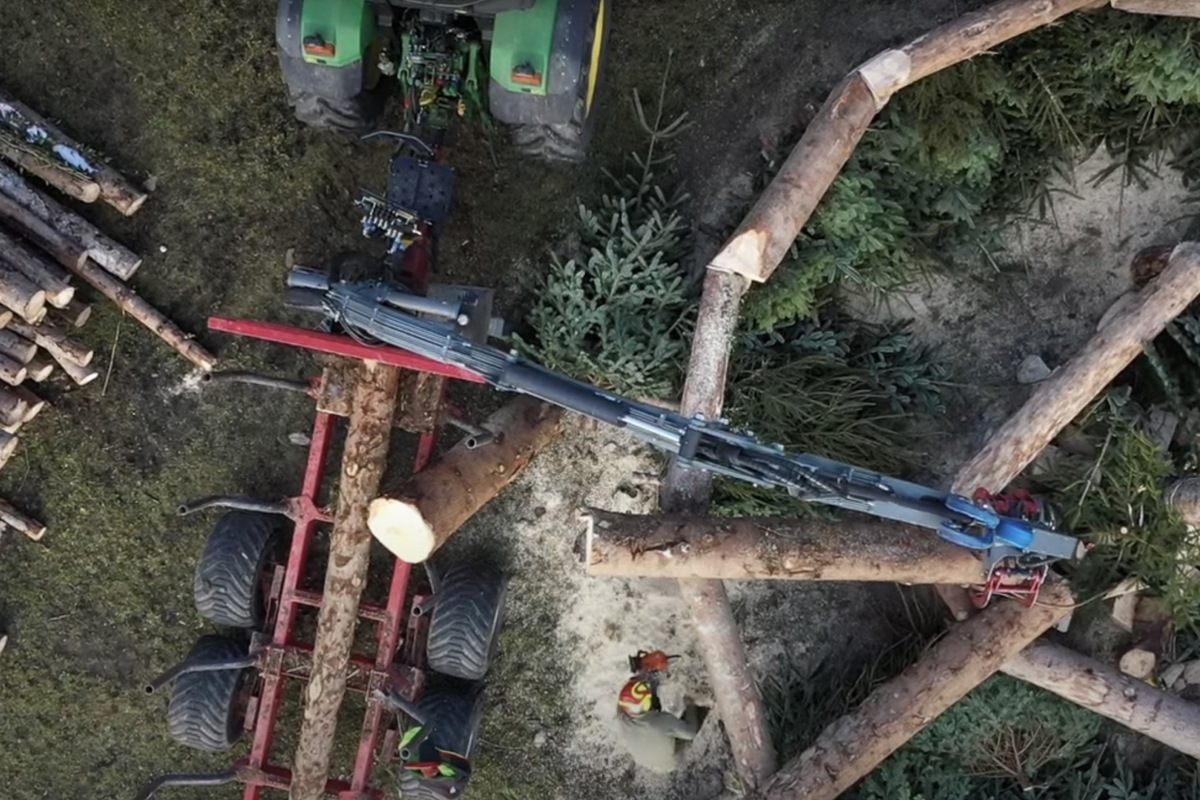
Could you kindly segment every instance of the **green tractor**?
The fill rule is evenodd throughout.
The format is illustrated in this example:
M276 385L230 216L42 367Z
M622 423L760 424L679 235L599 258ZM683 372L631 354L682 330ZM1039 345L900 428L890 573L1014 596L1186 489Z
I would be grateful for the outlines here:
M310 126L357 132L372 127L390 90L400 92L406 132L443 130L454 117L475 116L486 126L493 119L510 127L515 146L525 154L558 161L583 161L591 136L597 91L609 26L609 0L280 0L276 35L284 78L297 119Z

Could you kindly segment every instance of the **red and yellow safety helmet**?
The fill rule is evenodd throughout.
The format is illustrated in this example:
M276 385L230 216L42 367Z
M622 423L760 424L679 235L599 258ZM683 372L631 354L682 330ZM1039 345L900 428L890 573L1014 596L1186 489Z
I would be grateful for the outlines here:
M618 705L620 711L629 716L637 716L653 709L653 691L651 685L644 680L635 677L627 681L620 691Z

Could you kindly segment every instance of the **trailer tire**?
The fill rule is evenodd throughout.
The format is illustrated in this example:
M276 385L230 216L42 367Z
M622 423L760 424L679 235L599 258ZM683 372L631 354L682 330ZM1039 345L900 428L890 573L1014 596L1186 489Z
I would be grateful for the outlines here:
M279 522L275 515L233 510L221 516L210 534L196 567L194 581L194 601L199 614L218 625L236 628L257 628L264 623L265 608L261 579L278 542Z
M433 610L426 647L428 667L439 674L468 681L481 680L486 673L497 642L503 616L507 582L505 576L493 566L476 561L466 561L450 565L441 573L435 586Z
M243 729L244 710L239 697L248 668L189 673L179 676L174 682L168 707L168 730L172 738L183 745L200 750L217 752L229 749L241 736ZM234 658L247 655L247 647L228 637L219 635L205 635L199 639L188 654L188 660Z

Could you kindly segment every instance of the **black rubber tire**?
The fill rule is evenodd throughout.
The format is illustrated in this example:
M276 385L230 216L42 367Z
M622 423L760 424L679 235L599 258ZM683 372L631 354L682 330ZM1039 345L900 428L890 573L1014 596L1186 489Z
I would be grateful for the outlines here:
M264 622L265 610L260 581L277 544L281 518L275 515L242 511L231 511L221 516L210 534L196 567L194 581L194 602L200 614L217 625L236 628L259 628Z
M483 693L481 687L467 683L444 681L427 688L417 700L416 706L434 726L431 740L436 747L456 753L470 760L476 745L483 712ZM447 795L423 781L421 777L409 771L401 769L398 776L398 783L402 800L446 800Z
M239 694L250 669L237 669L183 674L174 682L168 708L168 731L175 741L194 749L216 752L227 750L239 739L243 731L244 709L239 701ZM199 639L188 654L188 659L214 659L246 656L247 647L228 637L217 635L205 635Z
M515 125L510 128L513 146L522 155L544 161L577 164L586 161L594 134L597 101L594 97L591 109L587 108L587 90L591 66L586 60L581 68L578 92L570 121L555 123ZM602 36L601 51L598 61L596 86L598 90L604 75L608 46L608 32L611 27L611 19L606 19ZM592 26L586 51L590 52L595 30L595 19Z
M341 98L323 97L309 92L296 92L291 99L295 118L304 125L314 128L352 133L360 133L372 127L380 114L383 106L383 98L377 95L365 92L352 98Z
M439 674L468 681L478 681L484 677L496 645L503 618L507 580L494 566L475 561L454 563L439 574L434 593L434 605L426 647L428 667Z

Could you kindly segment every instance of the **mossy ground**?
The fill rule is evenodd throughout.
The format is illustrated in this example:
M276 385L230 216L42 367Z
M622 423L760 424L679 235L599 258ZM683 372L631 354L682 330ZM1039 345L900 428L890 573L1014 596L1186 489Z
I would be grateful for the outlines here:
M307 399L236 386L177 393L188 365L100 297L95 313L79 337L94 348L103 379L82 390L56 383L48 392L56 405L23 432L20 453L0 475L0 492L51 525L43 543L8 538L0 547L0 621L12 637L0 661L0 793L6 798L129 798L146 779L163 772L224 770L230 759L187 751L166 737L162 699L143 696L141 683L182 656L206 626L191 607L192 568L209 526L172 515L181 500L230 490L273 499L298 489L305 450L287 443L287 434L307 430L312 420ZM205 333L207 315L288 320L279 303L284 251L292 246L304 262L359 244L352 197L358 186L381 188L390 150L299 128L290 117L274 57L272 0L214 0L186 3L116 0L5 2L0 10L0 85L108 155L114 164L139 180L153 176L158 187L144 209L128 220L100 206L85 210L101 227L147 256L134 284L145 297L219 353L224 368L256 369L297 378L314 372L308 359L287 349ZM929 0L902 11L875 1L869 37L820 3L625 0L617 9L594 164L570 171L521 162L497 141L497 163L472 135L453 140L451 161L460 173L456 213L442 240L443 280L501 286L512 303L523 272L535 269L542 252L568 233L577 200L600 185L600 168L641 142L627 104L632 88L652 94L671 45L678 49L669 103L703 111L684 174L710 173L718 156L752 161L755 134L743 132L752 103L788 77L789 47L808 42L805 59L821 67L788 86L824 92L826 80L892 37L923 29L928 11L953 12L959 4ZM551 755L533 757L527 746L536 732L549 730L551 741L568 727L569 709L552 687L564 660L542 633L556 623L559 603L550 592L509 620L479 774L483 798L547 798L563 791L565 777ZM532 674L545 677L537 724L521 722L528 699L506 682ZM295 730L280 728L280 754L286 759ZM240 796L234 787L203 790L213 800ZM342 752L357 734L347 712Z

